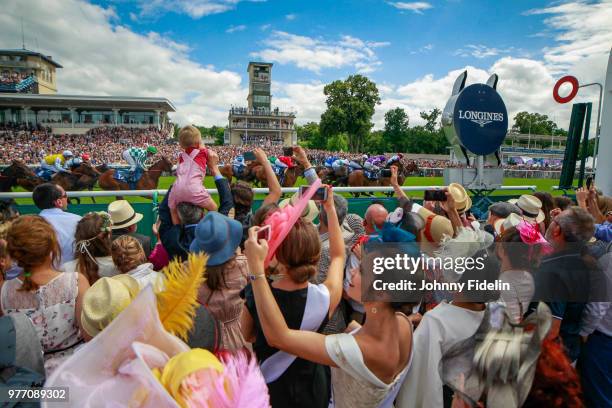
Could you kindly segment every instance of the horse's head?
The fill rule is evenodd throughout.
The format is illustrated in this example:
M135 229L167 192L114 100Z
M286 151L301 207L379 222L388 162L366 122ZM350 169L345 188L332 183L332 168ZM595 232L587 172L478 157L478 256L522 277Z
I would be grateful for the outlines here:
M3 170L2 174L7 177L22 178L35 177L34 173L23 161L19 160L13 160L12 164Z
M151 167L155 169L163 171L164 172L171 172L172 168L172 164L170 160L166 157L161 155L161 159Z
M73 170L74 173L76 173L88 176L94 178L96 178L100 176L100 172L90 164L86 162L82 162L78 167Z

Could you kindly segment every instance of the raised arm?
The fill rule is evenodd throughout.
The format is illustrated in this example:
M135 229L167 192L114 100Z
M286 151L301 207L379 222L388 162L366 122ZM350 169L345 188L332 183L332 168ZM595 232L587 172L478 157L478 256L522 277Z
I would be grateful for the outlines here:
M212 149L208 149L208 161L207 165L213 175L219 196L219 203L218 212L224 215L228 215L230 210L234 207L233 199L228 180L223 177L218 167L219 159L218 155Z
M343 278L345 263L345 246L340 225L338 219L334 203L333 192L331 186L327 186L327 200L322 204L327 215L328 230L329 238L329 249L330 263L326 278L323 283L329 291L330 295L330 300L329 315L332 315L341 299L343 288Z
M330 366L336 366L327 353L325 345L325 336L315 332L296 330L290 329L287 325L266 279L264 269L264 260L268 251L267 241L261 240L257 241L257 231L261 228L256 226L249 229L249 237L245 242L245 251L252 276L252 286L257 308L257 312L264 334L269 345L273 347L313 362Z
M304 149L300 146L295 146L293 150L295 160L299 162L303 166L304 170L303 174L307 181L309 185L312 184L319 178L314 167L311 164Z
M399 184L398 179L398 167L396 166L391 166L391 174L390 183L393 188L395 193L399 199L403 198L408 200L409 199L405 192L402 190Z
M269 189L269 193L265 198L262 205L271 204L277 203L281 196L281 187L277 178L274 172L265 152L259 148L254 149L254 153L259 164L263 166L265 172L267 184Z

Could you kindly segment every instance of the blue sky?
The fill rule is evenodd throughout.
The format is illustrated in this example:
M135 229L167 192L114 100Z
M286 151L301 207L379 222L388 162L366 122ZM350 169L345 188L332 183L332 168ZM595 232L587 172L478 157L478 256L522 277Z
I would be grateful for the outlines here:
M246 79L244 66L253 58L250 54L266 48L266 40L275 30L331 42L336 41L347 35L366 41L385 42L389 45L377 47L376 54L382 65L369 75L374 81L397 83L432 73L437 76L457 67L457 61L477 67L487 67L500 55L540 57L542 47L554 44L554 38L545 35L543 20L547 15L525 15L525 11L544 7L549 3L544 1L507 1L502 8L497 1L458 1L439 0L428 2L431 7L414 11L396 8L393 3L379 0L341 1L269 1L262 2L242 1L226 12L201 16L191 15L176 7L175 11L160 9L144 13L138 2L118 1L95 1L100 5L114 7L123 22L139 33L158 32L190 47L189 56L204 65L213 64L216 68L237 71ZM317 73L289 64L276 64L274 78L286 82L316 80L327 82L354 73L354 66L324 69ZM479 55L471 46L481 46L488 56ZM456 55L461 50L465 50L465 56Z
M298 123L318 120L325 109L324 84L360 72L376 82L382 99L373 118L375 128L382 128L386 110L401 107L407 111L411 124L420 124L419 112L444 106L456 77L464 70L468 70L468 83L483 82L494 72L500 76L498 89L505 101L511 117L521 110L548 114L562 126L567 125L571 107L553 102L552 88L556 80L565 74L573 74L582 82L602 81L612 41L612 0L527 1L435 0L420 1L348 0L308 1L271 0L5 0L0 18L0 48L15 48L21 44L21 19L24 23L27 46L57 59L64 67L58 74L59 93L67 94L157 96L169 98L178 109L171 117L179 124L225 125L230 105L245 105L248 91L246 68L249 60L273 61L273 104L284 110L296 110ZM581 90L576 101L594 101L594 92Z

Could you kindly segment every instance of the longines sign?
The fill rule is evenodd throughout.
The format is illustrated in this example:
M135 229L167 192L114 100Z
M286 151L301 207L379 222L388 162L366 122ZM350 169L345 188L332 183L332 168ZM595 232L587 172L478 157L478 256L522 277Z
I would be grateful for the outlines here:
M483 127L489 123L496 121L497 122L503 122L505 117L504 113L498 112L469 111L459 110L459 114L458 118L461 119L469 120Z

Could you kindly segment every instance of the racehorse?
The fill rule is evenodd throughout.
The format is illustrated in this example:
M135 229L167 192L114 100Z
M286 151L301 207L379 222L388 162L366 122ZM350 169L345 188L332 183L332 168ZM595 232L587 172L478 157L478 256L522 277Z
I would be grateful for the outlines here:
M247 163L247 164L240 175L234 174L233 168L233 164L226 164L220 167L220 172L222 176L223 176L231 182L234 176L238 180L244 180L242 181L252 182L255 180L255 176L253 174L253 168L259 165L257 162L254 161Z
M89 163L84 162L73 168L72 172L57 172L51 179L52 183L59 185L66 191L78 191L86 189L92 191L97 181L100 176L100 172ZM76 201L80 204L80 198L76 197ZM91 196L93 204L95 202L95 198Z
M1 171L0 176L0 191L5 192L10 192L14 186L20 186L26 190L31 191L39 184L43 182L40 178L36 176L32 170L23 162L19 160L13 160L12 164Z
M153 164L148 170L144 171L141 177L136 184L136 190L147 190L156 189L162 172L170 172L172 169L172 164L166 157L162 156L160 160ZM130 190L131 188L127 182L116 180L114 177L115 169L109 169L99 177L99 186L105 190Z
M380 186L391 186L391 177L383 177L381 176L377 179L371 179L366 176L363 170L355 170L349 174L348 181L348 185L352 187L360 187L367 186L365 187ZM400 186L404 184L406 177L412 174L417 174L418 176L419 170L418 165L413 161L405 163L402 160L393 164L394 166L398 167L398 183ZM352 193L355 197L359 197L360 194L368 195L368 193ZM386 192L385 195L389 197L393 196L393 192ZM370 192L369 195L373 195Z
M304 169L301 164L297 164L297 165L291 168L287 168L285 172L283 182L280 187L293 187L295 184L299 176L303 174ZM250 170L254 176L254 181L262 187L267 187L267 181L265 171L263 165L257 164ZM277 178L280 182L280 177L278 174Z

